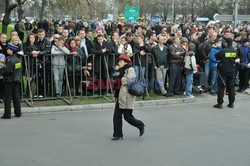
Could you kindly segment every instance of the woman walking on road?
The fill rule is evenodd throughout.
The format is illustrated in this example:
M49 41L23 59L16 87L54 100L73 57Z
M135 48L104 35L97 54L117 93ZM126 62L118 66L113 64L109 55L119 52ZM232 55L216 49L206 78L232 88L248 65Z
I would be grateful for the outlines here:
M130 65L132 64L130 57L126 55L122 55L119 59L118 61L119 71L119 75L117 76L116 83L121 85L119 86L121 87L116 87L115 97L117 98L113 119L114 131L112 141L123 139L122 124L122 113L123 115L125 120L131 125L138 128L141 136L144 134L144 126L145 126L143 122L134 118L132 114L134 106L135 98L136 97L132 95L128 92L127 85L127 80L130 79L134 79L136 76L134 68Z

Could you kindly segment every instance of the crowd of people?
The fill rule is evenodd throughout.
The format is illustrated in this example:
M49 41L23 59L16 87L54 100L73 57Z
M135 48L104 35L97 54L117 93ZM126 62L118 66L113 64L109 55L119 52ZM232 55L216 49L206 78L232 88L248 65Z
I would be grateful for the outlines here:
M4 68L5 61L8 61L8 43L18 48L15 52L18 58L22 59L22 72L23 76L29 76L31 87L37 85L37 91L32 93L33 97L42 98L49 96L59 96L67 94L66 90L67 82L74 95L82 95L84 90L83 85L87 86L86 94L91 96L95 94L104 95L109 92L108 84L115 81L117 70L116 61L120 56L125 55L131 58L137 79L145 79L147 84L148 90L166 96L183 95L189 97L193 97L193 90L197 90L200 92L208 92L212 95L217 95L217 83L218 75L217 66L220 61L216 57L222 50L230 46L230 39L233 39L232 46L236 51L239 58L240 62L236 64L234 72L234 84L239 86L238 92L243 92L249 87L250 65L250 26L247 24L240 24L234 29L232 25L223 23L218 23L209 25L200 23L196 23L176 24L172 23L142 24L133 24L122 22L113 22L109 21L105 24L100 24L96 22L89 23L80 21L76 22L70 21L66 22L62 21L36 21L32 24L28 20L16 24L15 29L10 32L9 40L4 32L0 36L0 69ZM0 76L0 98L4 98L4 81L2 76ZM24 56L28 61L24 64ZM27 40L23 39L27 33ZM24 89L20 85L20 89Z

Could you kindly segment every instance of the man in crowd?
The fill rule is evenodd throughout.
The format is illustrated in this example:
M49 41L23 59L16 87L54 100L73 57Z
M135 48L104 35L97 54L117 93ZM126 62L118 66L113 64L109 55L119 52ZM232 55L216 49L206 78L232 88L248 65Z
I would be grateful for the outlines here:
M166 89L164 88L166 87L165 85L167 73L167 70L169 66L168 57L168 49L164 44L164 37L160 35L159 37L158 35L158 44L152 48L152 53L154 57L155 61L155 67L157 83L159 84L159 90L160 90L162 95L166 95L167 93Z
M86 33L84 29L82 29L78 32L78 35L81 39L80 49L81 48L83 52L85 57L88 58L88 56L92 53L91 50L93 46L92 47L92 42L88 39L86 37Z
M170 62L169 74L170 72L169 81L169 86L167 96L180 95L181 82L181 78L183 63L184 58L185 54L186 53L184 49L180 47L180 40L177 36L173 38L173 43L169 48L169 55L170 59L169 64Z
M3 33L1 34L0 35L0 53L5 54L3 55L7 56L7 45L8 47L7 42L7 35Z
M214 30L214 32L212 32L210 38L206 40L203 44L201 48L201 53L199 58L198 58L200 63L202 63L204 65L203 68L206 75L205 86L205 90L209 90L209 84L210 86L209 82L210 70L210 65L209 56L211 49L212 45L216 44L215 43L216 38L217 40L217 34Z
M95 54L94 65L94 70L97 77L97 81L98 86L97 87L99 91L99 94L105 94L106 87L107 73L108 71L107 56L111 55L110 54L110 47L108 43L109 42L104 41L104 37L102 35L98 35L97 37L97 41L95 43L94 41L93 47L91 52L94 54Z
M48 88L51 87L51 58L47 55L50 54L51 47L51 43L45 36L45 30L43 29L39 29L38 32L38 37L36 41L36 45L39 51L38 57L37 58L38 62L37 66L38 70L38 92L37 96L41 98L42 98L46 95ZM50 90L50 94L52 91L53 90ZM46 86L46 88L43 87Z

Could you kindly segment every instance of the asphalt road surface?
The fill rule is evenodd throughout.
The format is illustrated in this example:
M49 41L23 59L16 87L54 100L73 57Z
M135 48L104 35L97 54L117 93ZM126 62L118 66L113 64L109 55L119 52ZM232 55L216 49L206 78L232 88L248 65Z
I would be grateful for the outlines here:
M14 118L10 120L0 120L0 166L250 166L250 97L236 101L235 109L228 109L225 102L223 111L212 108L213 103L198 103L186 105L178 105L162 107L151 107L133 110L135 117L142 120L146 124L145 133L141 139L139 136L139 130L131 126L124 122L124 139L119 141L114 142L110 140L112 136L112 118L113 110L81 112L72 112L48 114L26 115L21 118Z

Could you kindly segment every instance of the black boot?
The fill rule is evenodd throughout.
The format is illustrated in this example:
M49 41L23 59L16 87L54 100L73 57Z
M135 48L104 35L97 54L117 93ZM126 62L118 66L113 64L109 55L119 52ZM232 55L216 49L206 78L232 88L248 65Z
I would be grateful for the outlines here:
M139 129L140 133L140 137L144 134L145 130L145 126L144 126Z
M222 109L222 107L223 109L222 104L216 104L215 106L214 104L214 108Z
M234 108L234 103L229 103L227 106L230 108Z
M112 141L121 140L124 138L122 137L115 137L111 139Z

